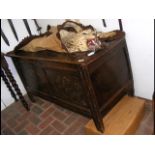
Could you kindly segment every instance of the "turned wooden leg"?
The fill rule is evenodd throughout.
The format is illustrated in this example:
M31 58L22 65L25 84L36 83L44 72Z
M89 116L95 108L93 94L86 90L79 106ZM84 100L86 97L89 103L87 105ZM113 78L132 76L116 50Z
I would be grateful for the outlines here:
M15 93L14 94L14 89L13 91L12 87L9 82L2 68L1 70L1 76L9 91L11 95L14 99L15 101L19 101L18 100Z
M30 110L29 104L27 103L22 94L16 82L16 81L13 76L9 68L7 61L5 59L4 54L1 53L1 66L3 69L5 73L5 74L7 77L9 81L13 87L15 91L23 105L27 110Z
M27 103L22 94L13 76L12 75L12 74L8 68L4 70L6 71L5 72L7 76L10 81L16 92L19 97L19 98L23 104L24 106L27 110L30 110L29 104Z

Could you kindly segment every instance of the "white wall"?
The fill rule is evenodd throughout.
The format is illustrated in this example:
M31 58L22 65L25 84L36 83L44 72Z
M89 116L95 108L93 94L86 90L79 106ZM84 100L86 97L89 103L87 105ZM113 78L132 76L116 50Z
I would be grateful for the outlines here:
M102 20L98 19L80 19L80 22L86 25L90 25L94 26L97 30L102 31L108 31L112 30L117 29L119 28L118 21L116 20L106 20L106 22L108 27L106 28L103 27L103 25ZM42 31L43 32L45 32L47 27L47 25L54 25L61 24L66 20L62 19L41 19L39 20L38 21L39 25L43 28Z
M130 20L126 19L124 20L123 21L124 29L126 33L126 37L130 55L133 72L135 84L135 95L141 97L147 98L148 99L152 99L152 95L154 90L154 21L152 20L141 20L135 19L137 20ZM108 27L109 28L104 28L101 20L99 19L81 19L80 21L84 24L90 24L97 28L97 30L102 31L109 31L114 29L118 29L118 24L117 20L111 20L113 19L106 20ZM1 22L1 26L7 37L9 38L11 46L9 47L5 44L2 38L1 39L1 51L5 53L13 49L15 45L19 44L18 43L15 39L6 20L2 20ZM2 103L5 103L7 106L13 102L13 100L10 95L10 94L1 79L1 91L2 89L1 96L2 100L1 103L1 108L5 107ZM13 20L20 40L27 36L28 34L23 24L22 20ZM61 24L64 20L62 19L43 19L45 20L39 19L41 20L38 20L39 25L43 28L43 32L45 31L48 24L53 25ZM23 93L25 93L25 90L15 69L10 59L7 59L12 72ZM28 20L30 26L33 34L37 34L35 26L32 20Z
M1 36L1 52L6 53L14 49L14 48L18 43L15 38L11 30L7 20L3 19L1 21L1 28L2 28L10 43L10 46L7 46L2 38ZM5 108L5 107L10 105L10 104L14 102L14 100L11 96L7 88L1 78L1 110ZM26 30L22 20L18 20L14 19L13 22L17 32L19 40L20 42L24 37L28 36L28 34L27 30ZM10 58L7 58L7 62L9 63L9 66L23 94L27 93L26 92L20 79L12 62ZM32 31L32 34L37 34L36 28L33 21L32 20L28 20L28 22Z
M152 97L154 90L154 21L152 20L148 20L144 19L146 20L124 20L124 28L127 33L127 41L130 55L133 72L135 84L135 87L136 95L142 97L150 99L152 99Z
M126 33L126 38L127 42L132 66L135 85L135 95L141 97L149 99L152 99L152 97L154 89L154 20L149 19L149 20L145 19L143 20L135 19L137 20L129 19L124 19L123 22L124 30ZM94 26L97 30L102 31L108 31L112 30L117 29L119 28L118 21L112 19L106 20L108 28L104 28L103 25L102 20L98 19L81 19L80 21L84 24L90 25L88 24L90 24ZM51 20L47 19L45 20L39 20L39 24L43 27L43 31L45 31L48 24L55 25L60 24L65 20L59 19L55 19Z

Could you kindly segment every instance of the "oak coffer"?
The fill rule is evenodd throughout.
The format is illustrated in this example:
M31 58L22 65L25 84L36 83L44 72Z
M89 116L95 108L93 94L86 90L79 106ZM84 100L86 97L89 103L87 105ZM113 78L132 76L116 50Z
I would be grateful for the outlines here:
M121 39L107 43L106 48L99 50L93 55L87 52L82 54L78 54L72 55L53 52L49 51L45 51L34 53L18 51L13 51L8 53L7 56L11 57L19 74L24 85L30 98L33 100L33 95L41 97L47 100L51 101L64 107L89 117L93 118L97 129L103 132L104 130L104 125L102 121L102 117L126 94L133 95L134 93L132 72L126 43L124 35Z

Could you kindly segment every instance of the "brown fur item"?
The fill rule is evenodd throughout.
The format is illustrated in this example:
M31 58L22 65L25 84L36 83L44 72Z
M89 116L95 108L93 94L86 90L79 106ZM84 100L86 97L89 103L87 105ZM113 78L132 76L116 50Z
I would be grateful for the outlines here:
M54 31L51 31L44 34L40 36L32 36L23 40L15 49L16 50L20 50L30 52L36 52L46 50L61 52L66 52L64 48L63 48L60 40L57 36L57 32L55 28Z
M96 33L96 31L91 25L87 26L85 26L78 22L67 20L62 25L54 26L48 26L47 28L47 32L39 36L33 36L25 38L24 40L15 47L15 50L22 50L28 52L36 52L46 50L54 51L62 53L66 53L67 52L72 53L89 51L90 46L88 46L88 42L91 40L95 41L94 45L92 45L93 49L97 49L101 48L100 40L102 42L107 42L115 40L120 38L124 33L124 32L117 31L113 31L104 33L100 32Z

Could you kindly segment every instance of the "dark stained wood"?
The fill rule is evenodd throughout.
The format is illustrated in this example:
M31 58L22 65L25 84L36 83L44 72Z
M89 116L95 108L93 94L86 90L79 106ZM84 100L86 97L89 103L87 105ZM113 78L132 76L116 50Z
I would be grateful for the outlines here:
M103 25L104 27L108 27L107 26L105 19L102 19Z
M104 124L102 122L102 118L101 114L99 110L99 106L98 103L94 90L90 75L88 69L86 65L81 65L83 74L83 85L85 86L85 90L87 93L88 103L90 110L92 114L92 117L98 130L102 132L104 131Z
M7 55L11 57L14 63L26 89L28 94L31 98L36 95L79 113L89 117L94 118L93 119L98 130L102 132L104 131L104 125L102 121L102 117L110 110L114 107L117 102L125 95L128 94L132 96L134 95L133 79L130 61L126 43L124 36L119 39L115 41L108 43L106 48L99 50L93 55L89 57L86 53L78 56L74 55L69 56L65 54L60 54L55 52L47 51L35 53L16 51L9 52Z
M1 69L1 76L9 91L11 95L14 99L15 101L19 101L18 100L15 93L14 94L14 90L13 90L11 85L10 85L9 81L2 68Z
M22 94L17 83L16 82L16 81L13 76L9 68L9 66L5 58L3 53L1 53L1 69L2 67L1 71L2 69L1 73L5 76L5 79L3 76L3 80L4 79L6 84L7 84L7 86L9 89L11 94L15 99L16 100L17 100L16 96L12 88L13 87L15 91L23 105L27 110L30 110L29 104L27 103Z
M122 20L120 19L118 19L120 30L121 31L123 31L123 27Z

